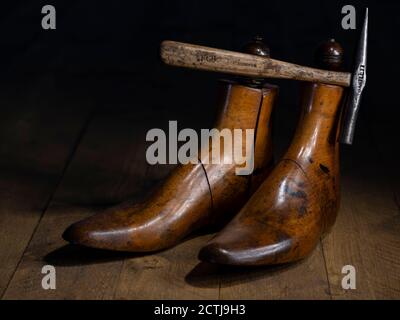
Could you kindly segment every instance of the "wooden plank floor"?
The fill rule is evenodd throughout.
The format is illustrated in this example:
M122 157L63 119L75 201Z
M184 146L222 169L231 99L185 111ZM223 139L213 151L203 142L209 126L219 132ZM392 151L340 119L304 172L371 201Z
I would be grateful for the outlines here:
M378 145L371 145L369 137L362 137L353 149L343 150L342 177L342 204L337 222L331 233L323 239L311 256L302 262L286 267L248 269L232 269L201 263L197 259L198 249L213 235L201 235L190 238L176 247L156 254L142 255L100 252L67 245L61 238L62 232L69 224L92 214L110 204L129 197L140 197L173 168L166 166L149 166L145 160L145 134L152 126L165 127L172 118L166 115L165 100L169 88L157 88L160 98L138 99L148 84L117 89L123 92L131 91L130 98L119 98L115 92L99 94L101 87L93 90L93 99L81 100L78 91L74 95L58 93L47 100L34 102L41 106L28 112L23 108L15 108L0 118L2 131L0 152L2 156L0 182L0 289L1 299L331 299L400 299L400 213L396 197L398 184L387 175L389 164L382 165ZM47 264L55 265L57 273L57 290L43 290L41 286L41 267ZM349 264L355 266L357 278L357 290L345 290L341 288L342 267ZM1 95L2 100L12 103L32 103L32 96L26 95L20 102L17 93L13 97ZM43 83L29 84L32 95ZM136 105L140 101L147 101L148 105ZM73 103L81 106L72 109Z

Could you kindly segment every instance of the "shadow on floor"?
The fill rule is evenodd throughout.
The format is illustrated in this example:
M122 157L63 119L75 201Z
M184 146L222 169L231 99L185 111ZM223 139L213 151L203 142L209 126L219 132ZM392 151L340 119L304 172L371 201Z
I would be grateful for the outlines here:
M253 281L262 278L264 279L276 276L283 272L286 272L304 262L304 260L296 263L284 264L273 266L241 267L235 266L226 266L218 265L202 262L195 266L185 277L185 281L192 286L202 288L211 288L220 286L229 287L234 285Z
M166 251L168 249L150 252L123 252L108 250L91 248L74 244L68 244L45 255L43 259L46 263L56 266L75 266L97 264L121 260L139 258L154 255L158 253ZM197 237L217 232L214 228L208 228L206 229L200 230L186 237L179 245L180 245Z
M122 260L128 258L134 258L144 256L145 254L111 251L89 248L81 246L68 244L53 251L46 255L43 259L45 262L55 266L71 266L86 265L110 262L115 261Z

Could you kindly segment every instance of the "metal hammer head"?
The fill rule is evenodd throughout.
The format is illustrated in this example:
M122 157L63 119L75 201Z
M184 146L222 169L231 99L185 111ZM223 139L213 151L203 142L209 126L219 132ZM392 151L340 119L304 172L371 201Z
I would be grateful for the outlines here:
M366 10L364 22L355 58L354 73L353 71L350 89L347 97L344 116L342 120L342 126L340 136L340 142L347 144L352 144L354 136L355 127L362 95L366 82L367 60L367 42L368 20L368 7Z

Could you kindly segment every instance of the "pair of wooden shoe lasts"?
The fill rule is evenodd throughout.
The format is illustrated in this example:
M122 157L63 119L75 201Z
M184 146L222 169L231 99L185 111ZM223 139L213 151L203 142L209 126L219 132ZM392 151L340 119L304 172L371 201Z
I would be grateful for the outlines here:
M172 247L195 230L212 225L226 224L200 251L199 259L213 263L235 265L270 265L296 261L310 254L320 239L334 224L339 206L339 146L337 142L343 87L319 83L307 83L302 93L301 114L292 143L282 158L274 166L272 159L271 112L278 93L278 87L268 84L249 85L232 82L221 82L220 92L222 97L215 129L254 129L255 134L254 149L254 172L247 176L236 175L234 161L230 164L187 164L178 166L156 191L141 203L125 202L70 226L63 234L64 239L72 243L95 248L135 252L150 252ZM324 44L325 59L330 54L343 54L336 43ZM326 63L325 68L338 67Z

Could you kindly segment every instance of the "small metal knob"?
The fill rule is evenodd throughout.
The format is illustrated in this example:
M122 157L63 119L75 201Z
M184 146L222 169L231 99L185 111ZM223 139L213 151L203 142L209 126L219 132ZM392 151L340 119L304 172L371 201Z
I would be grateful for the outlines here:
M269 47L265 44L262 37L257 35L249 42L245 45L243 46L241 51L244 53L255 55L263 57L270 57L270 51ZM244 82L248 85L252 87L256 87L257 88L262 87L265 82L265 80L261 78L243 78Z
M241 50L245 53L257 55L259 56L270 57L270 50L268 46L263 42L263 38L260 36L255 36L252 41L248 42Z
M316 51L315 58L317 66L324 69L333 70L337 71L341 69L343 60L343 55L344 51L340 44L333 39L329 39L329 40L324 42L319 45Z

